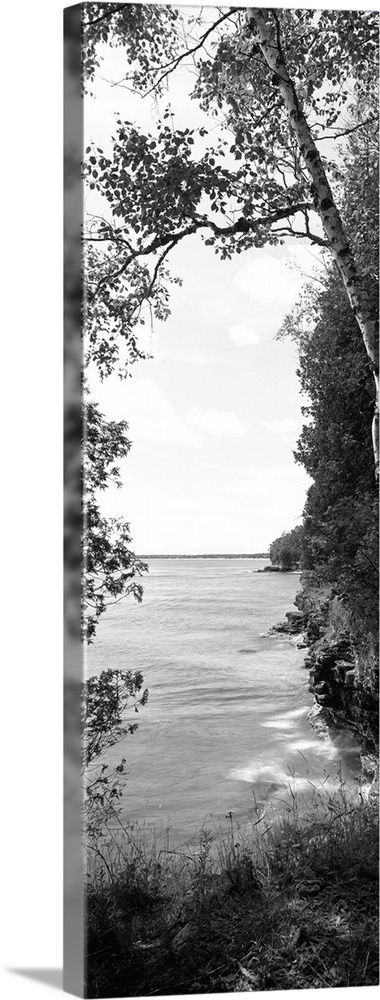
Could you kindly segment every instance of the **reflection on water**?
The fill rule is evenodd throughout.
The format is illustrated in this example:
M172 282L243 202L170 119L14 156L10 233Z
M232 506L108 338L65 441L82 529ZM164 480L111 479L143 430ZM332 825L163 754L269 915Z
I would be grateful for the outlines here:
M106 668L141 669L150 692L148 704L139 714L139 730L110 752L110 761L126 756L128 777L123 806L123 819L169 824L178 835L187 837L199 830L206 817L225 828L230 810L243 821L257 800L266 804L290 800L296 789L306 796L319 782L326 790L341 777L346 781L354 779L359 761L358 749L350 735L341 731L334 734L317 733L307 719L314 700L308 691L308 675L303 666L304 654L288 637L267 637L268 629L292 608L299 580L295 574L256 574L266 563L261 560L152 560L142 605L126 601L110 607L99 626L97 638L86 654L85 670L87 676Z

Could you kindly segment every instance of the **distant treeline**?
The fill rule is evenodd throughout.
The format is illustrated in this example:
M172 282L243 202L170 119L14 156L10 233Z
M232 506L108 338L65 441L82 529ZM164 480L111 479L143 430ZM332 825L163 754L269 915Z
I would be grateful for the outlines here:
M152 554L142 555L137 558L142 560L163 559L259 559L269 559L269 552L265 552L263 553L251 553L205 554Z

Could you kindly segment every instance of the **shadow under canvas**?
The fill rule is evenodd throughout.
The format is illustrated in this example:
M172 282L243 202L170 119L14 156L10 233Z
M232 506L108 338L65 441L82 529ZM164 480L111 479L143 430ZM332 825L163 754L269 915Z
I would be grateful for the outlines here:
M17 975L20 975L33 980L53 987L62 990L62 968L11 968L8 971Z

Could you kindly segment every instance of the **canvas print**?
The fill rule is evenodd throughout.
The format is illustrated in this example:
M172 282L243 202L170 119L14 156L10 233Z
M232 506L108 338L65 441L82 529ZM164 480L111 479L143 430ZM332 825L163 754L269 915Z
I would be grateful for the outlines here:
M246 8L148 3L85 3L76 7L83 117L82 215L81 287L82 513L81 661L80 706L81 875L74 880L80 897L83 994L89 998L160 996L374 986L378 984L378 539L378 13L365 9Z

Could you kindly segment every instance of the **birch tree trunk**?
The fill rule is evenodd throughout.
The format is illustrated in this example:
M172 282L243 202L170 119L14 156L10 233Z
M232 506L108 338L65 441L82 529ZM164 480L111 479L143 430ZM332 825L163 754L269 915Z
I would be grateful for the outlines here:
M320 155L313 139L293 82L290 78L282 51L279 33L271 11L267 9L248 8L247 13L248 22L257 43L268 66L277 81L278 87L307 170L311 179L314 205L322 223L332 253L342 278L351 307L359 326L375 382L376 389L375 412L372 427L372 438L376 475L379 476L379 388L378 365L378 319L373 314L370 299L363 280L358 271L352 250L347 239L339 212L336 206Z

